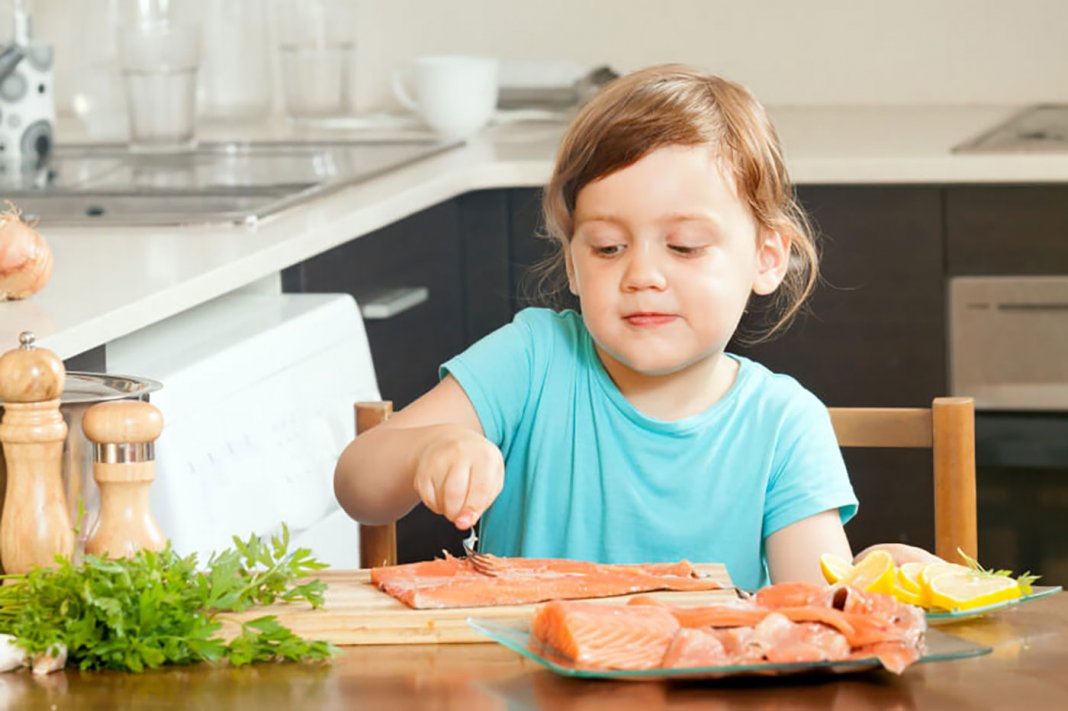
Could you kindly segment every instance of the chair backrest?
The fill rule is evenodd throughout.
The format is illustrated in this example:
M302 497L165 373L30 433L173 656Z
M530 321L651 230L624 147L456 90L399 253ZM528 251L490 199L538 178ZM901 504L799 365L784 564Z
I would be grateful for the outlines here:
M360 567L365 568L395 565L397 561L397 543L395 522L382 525L359 525ZM392 401L387 401L355 402L356 431L357 435L387 420L392 413Z
M974 430L974 402L971 398L945 397L935 399L930 408L828 408L840 446L864 448L931 448L933 459L935 515L935 554L945 559L956 560L958 547L971 557L977 558L975 447ZM360 524L360 567L395 565L397 560L396 527L391 523L377 526ZM392 412L392 402L356 402L356 431L360 433L386 420Z
M977 559L976 488L974 404L973 398L957 397L934 398L931 408L828 408L840 446L874 448L932 448L935 522L935 554L947 560L958 560L957 548Z

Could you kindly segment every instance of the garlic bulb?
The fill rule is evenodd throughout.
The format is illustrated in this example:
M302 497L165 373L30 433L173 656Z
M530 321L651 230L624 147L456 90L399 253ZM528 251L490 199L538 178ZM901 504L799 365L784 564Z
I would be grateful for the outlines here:
M35 675L44 675L61 669L65 666L68 654L67 647L61 643L56 643L49 647L47 651L33 656L32 663L32 673Z
M28 662L28 655L26 651L17 645L15 636L8 634L0 634L0 672L4 672L14 670L26 665Z

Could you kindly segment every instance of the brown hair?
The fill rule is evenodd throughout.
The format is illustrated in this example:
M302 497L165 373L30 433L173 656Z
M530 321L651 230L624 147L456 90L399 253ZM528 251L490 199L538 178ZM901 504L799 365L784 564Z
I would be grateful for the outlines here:
M558 150L554 172L543 196L543 214L549 238L555 243L555 251L538 269L544 285L559 289L565 285L564 250L572 237L576 196L584 186L634 163L653 150L672 145L715 145L731 169L741 197L747 202L760 227L790 238L791 251L787 273L777 292L760 300L769 313L763 326L735 336L741 343L755 343L784 328L800 309L817 282L818 258L814 233L793 192L775 129L761 104L741 85L680 65L662 65L634 72L610 83L579 112L566 133Z

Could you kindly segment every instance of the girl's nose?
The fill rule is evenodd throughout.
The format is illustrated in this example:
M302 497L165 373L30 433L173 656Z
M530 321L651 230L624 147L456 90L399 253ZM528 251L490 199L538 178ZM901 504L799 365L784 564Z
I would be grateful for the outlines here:
M636 248L629 251L626 259L621 286L624 291L636 291L646 289L663 290L666 286L666 278L654 255L650 250L643 248Z

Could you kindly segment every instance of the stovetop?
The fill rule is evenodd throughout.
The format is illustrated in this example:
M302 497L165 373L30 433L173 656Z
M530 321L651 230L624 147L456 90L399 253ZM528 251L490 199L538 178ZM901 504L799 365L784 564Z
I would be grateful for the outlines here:
M1003 123L960 145L953 148L954 153L1011 153L1068 152L1068 104L1049 104L1031 107L1011 117Z
M302 202L431 156L461 144L415 140L399 141L370 141L207 143L185 153L160 155L130 153L125 145L75 144L57 146L48 166L34 170L0 170L0 192L28 218L47 224L121 224L168 225L225 222L252 224Z

